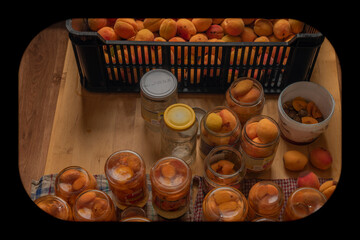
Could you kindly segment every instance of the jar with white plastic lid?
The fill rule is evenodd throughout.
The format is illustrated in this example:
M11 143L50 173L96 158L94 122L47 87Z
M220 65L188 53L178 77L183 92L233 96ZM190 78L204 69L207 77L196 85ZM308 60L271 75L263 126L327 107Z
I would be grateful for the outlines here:
M160 126L160 121L166 108L171 105L176 103L178 98L177 89L177 80L175 76L169 71L162 69L155 69L150 71L143 75L140 81L141 105L141 114L146 124L149 128L153 130L158 131Z

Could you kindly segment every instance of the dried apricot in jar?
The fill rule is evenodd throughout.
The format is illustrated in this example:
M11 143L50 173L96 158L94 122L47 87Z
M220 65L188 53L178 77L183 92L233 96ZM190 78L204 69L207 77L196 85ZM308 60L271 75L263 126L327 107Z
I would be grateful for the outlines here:
M302 123L305 124L315 124L319 122L315 119L316 118L311 117L302 117L301 120Z
M306 109L307 107L307 102L301 97L297 97L293 99L292 103L293 107L296 111L300 111L302 109Z

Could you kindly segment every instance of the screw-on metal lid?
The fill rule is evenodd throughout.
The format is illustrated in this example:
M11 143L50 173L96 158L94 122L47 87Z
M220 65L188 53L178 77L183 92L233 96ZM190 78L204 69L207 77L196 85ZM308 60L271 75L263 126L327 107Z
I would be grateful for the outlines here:
M156 100L160 100L169 96L176 91L177 91L177 80L175 76L169 71L162 69L154 69L144 74L140 81L140 86L141 90L145 96L151 99Z

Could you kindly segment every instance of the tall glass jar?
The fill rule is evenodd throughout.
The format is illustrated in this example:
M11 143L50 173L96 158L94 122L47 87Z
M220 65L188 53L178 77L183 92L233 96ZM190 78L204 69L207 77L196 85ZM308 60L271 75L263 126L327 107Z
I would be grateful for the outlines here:
M289 197L287 201L283 218L284 221L290 221L300 219L305 217L315 212L325 204L326 200L325 195L318 190L314 188L308 187L302 187L295 190Z
M116 221L116 215L115 208L114 204L112 200L105 192L98 190L91 189L82 192L78 196L75 201L73 208L74 221L89 221L93 222L108 221Z
M271 219L278 219L280 215L280 212L283 206L284 202L284 195L282 189L279 185L274 182L270 181L260 181L252 186L249 192L248 199L249 209L248 216L248 220L253 220L261 217Z
M204 198L202 206L203 214L204 221L217 221L226 222L245 221L247 216L248 210L248 204L244 194L239 191L239 190L232 187L224 186L226 187L219 187L215 188L208 192Z
M235 112L229 108L225 106L218 106L212 110L207 112L205 116L202 118L200 126L200 144L199 148L200 152L200 156L204 159L212 149L216 146L225 145L229 145L238 148L240 144L240 140L241 124Z
M155 69L148 72L143 75L140 81L141 105L141 114L146 124L149 128L153 130L158 131L160 126L160 121L166 108L171 105L176 103L178 98L177 93L177 79L171 72L164 69Z
M188 165L181 159L174 157L166 157L157 161L151 169L150 172L150 177L152 188L152 204L156 212L162 217L168 219L175 219L181 217L188 211L190 203L190 189L192 177L192 172Z
M241 150L245 159L246 163L247 171L252 172L258 172L266 170L270 168L274 159L276 152L280 139L280 133L278 125L275 120L268 116L262 115L257 116L253 117L246 122L242 130L241 137Z
M161 157L172 156L177 157L185 161L189 165L195 161L196 157L196 148L197 138L198 122L196 118L194 110L190 106L183 104L178 103L170 106L166 109L164 113L164 117L161 122Z
M242 125L244 125L247 120L254 116L261 114L265 103L265 100L263 88L260 82L253 78L245 77L241 77L234 81L230 86L226 92L226 105L234 111L237 115ZM238 84L245 81L252 81L252 89L248 92L242 96L238 96L234 90Z
M230 146L218 146L213 148L207 156L204 161L204 192L205 194L212 189L216 187L223 186L230 186L240 190L241 182L244 178L246 173L245 162L240 151Z
M63 220L72 221L73 219L72 212L71 208L68 203L61 198L57 196L53 195L45 195L35 200L34 203L41 209L56 218Z
M76 197L83 191L90 189L97 189L97 183L93 175L83 168L79 166L69 166L62 170L57 176L55 180L55 194L63 199L69 203L71 208L75 202Z
M117 207L122 210L129 206L134 206L143 207L147 203L148 195L148 190L146 182L146 166L143 160L140 155L132 151L128 150L122 150L114 153L108 158L105 164L105 174L109 184L109 186L114 196L114 200Z

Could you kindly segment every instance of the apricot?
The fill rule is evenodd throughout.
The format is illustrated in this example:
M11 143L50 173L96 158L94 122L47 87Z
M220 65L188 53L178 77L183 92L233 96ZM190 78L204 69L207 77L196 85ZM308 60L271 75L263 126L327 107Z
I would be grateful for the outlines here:
M166 164L162 166L161 167L161 174L165 177L170 179L176 175L176 170L174 166L170 164Z
M218 208L221 214L226 216L227 214L228 216L229 212L231 212L235 211L238 207L238 205L236 201L226 201L228 202L224 202L219 205Z
M305 116L307 117L302 117L301 120L302 123L305 124L315 124L319 122L315 119L316 118Z
M143 24L144 28L148 29L152 32L156 32L159 31L161 23L166 19L163 18L145 18L143 22Z
M79 177L72 183L72 189L75 191L77 191L81 189L85 186L87 182L87 178L86 178L85 174L81 173Z
M319 187L319 191L323 193L326 197L328 199L329 199L335 190L336 188L337 182L333 180L330 180L325 182Z
M246 128L246 132L247 136L251 139L253 139L257 137L257 133L256 130L258 122L253 122L249 124L247 124Z
M142 20L140 20L136 19L135 22L136 22L138 31L141 31L139 30L144 29L144 25Z
M225 18L212 18L212 23L215 24L221 24L224 19Z
M102 28L106 26L107 26L107 19L105 18L88 18L88 24L89 28L93 31L97 31Z
M244 95L242 96L237 97L238 101L246 103L250 103L256 101L260 96L260 90L256 87L252 87L254 88L251 88L249 92L248 92Z
M99 197L98 197L94 199L94 202L92 208L92 212L95 217L99 217L103 215L105 213L109 206L107 200Z
M210 113L207 118L206 121L206 123L207 127L213 131L217 132L220 131L223 123L221 116L215 113Z
M223 109L219 112L221 119L222 117L222 128L221 130L225 132L229 132L233 130L236 126L237 123L236 120L235 116L228 110L227 109Z
M161 23L159 31L160 36L167 40L168 40L176 36L177 28L176 21L170 18L169 18L167 19L166 19Z
M85 193L80 196L77 201L77 207L79 208L83 208L85 207L96 198L96 193L92 191L89 191Z
M62 173L60 177L60 182L63 183L71 183L75 180L80 177L80 171L79 171L75 169L70 169Z
M137 29L137 25L134 19L130 18L118 18L115 23L114 26L114 30L116 34L120 37L124 39L128 39L135 36L138 30Z
M186 40L190 40L191 36L195 35L197 32L195 25L189 20L184 18L180 18L176 23L177 27L177 35L182 38Z
M214 198L216 204L219 205L223 203L231 201L235 201L239 199L238 198L235 194L230 191L224 190L220 191L218 191L214 192L213 198Z
M118 181L126 181L132 178L134 174L133 170L129 167L125 165L121 165L114 169L113 177Z
M329 151L326 149L322 147L317 147L313 149L312 149L310 153L310 161L312 165L319 169L324 170L325 170L331 167L332 161L332 157Z
M279 133L278 130L277 126L271 121L265 118L263 119L262 119L258 122L256 130L258 137L263 143L268 143L274 141L277 137Z
M308 158L302 153L298 151L294 150L291 150L284 153L283 157L285 168L292 171L298 171L303 170L306 165L308 161Z
M118 40L120 39L118 35L115 32L113 28L106 26L104 27L103 27L97 31L98 34L102 36L105 40Z
M316 174L310 171L304 171L300 173L298 177L297 182L298 187L310 187L314 188L319 189L320 185L319 180Z
M206 34L208 38L209 39L213 39L213 38L217 39L221 39L224 35L224 31L222 27L220 25L214 24L212 25L207 29Z
M270 42L269 38L266 36L260 36L256 38L255 37L254 42Z
M212 22L212 18L194 18L193 17L192 22L194 25L198 33L199 32L204 32L211 26Z
M239 36L234 36L227 34L225 34L224 37L221 38L221 40L223 40L225 42L241 42L241 37Z
M249 27L244 27L244 29L240 36L243 42L253 42L257 37L257 36L254 31L253 28Z
M134 156L129 156L127 160L127 165L132 169L134 173L138 172L141 168L141 163L140 159Z
M268 36L273 34L273 25L271 21L267 19L260 18L255 20L254 26L253 28L255 33L259 36Z
M249 79L244 79L246 80L239 81L234 88L231 89L231 92L234 96L236 98L240 96L242 96L249 92L253 87L253 81Z
M314 102L314 104L311 108L311 114L313 118L320 118L322 117L322 113L321 112L315 104ZM310 113L309 110L308 113Z
M307 107L307 102L301 97L297 97L293 99L292 104L293 108L297 111L300 111L302 109L306 109Z
M275 37L281 40L289 36L291 32L290 28L290 24L288 20L284 19L279 19L273 26L273 33Z
M137 41L154 41L154 35L150 30L146 29L142 29L136 33L135 38L134 40Z
M238 36L243 32L245 25L242 19L240 18L225 18L221 24L221 26L224 30L225 33L230 35L233 36Z
M225 160L221 160L215 163L211 164L211 167L215 172L226 175L233 174L234 172L233 167L234 169L234 163L230 162L232 161Z
M304 23L301 21L294 19L288 19L288 21L290 25L291 32L295 34L302 32L304 27Z
M167 42L167 40L162 37L156 37L155 36L154 41L163 42ZM160 47L160 49L161 49L161 48Z
M242 18L243 21L245 25L249 25L253 23L256 19L257 18Z

